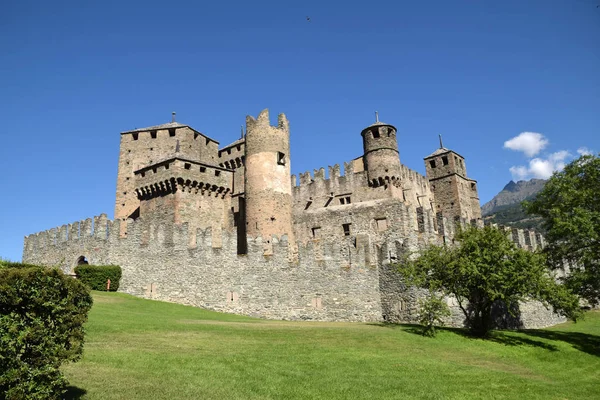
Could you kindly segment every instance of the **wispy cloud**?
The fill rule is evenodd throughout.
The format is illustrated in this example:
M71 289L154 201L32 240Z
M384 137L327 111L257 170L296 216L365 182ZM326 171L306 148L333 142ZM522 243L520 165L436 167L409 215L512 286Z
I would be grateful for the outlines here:
M529 157L532 157L536 155L548 145L549 141L542 134L533 132L522 132L517 136L505 141L504 148L510 149L516 151L520 151Z
M572 157L568 151L563 150L551 154L544 158L534 158L530 160L527 166L513 166L509 169L514 179L521 180L532 178L547 179L556 171L561 171L564 167L568 158Z
M581 147L577 149L577 153L582 156L585 155L592 155L593 153L593 151L586 147Z

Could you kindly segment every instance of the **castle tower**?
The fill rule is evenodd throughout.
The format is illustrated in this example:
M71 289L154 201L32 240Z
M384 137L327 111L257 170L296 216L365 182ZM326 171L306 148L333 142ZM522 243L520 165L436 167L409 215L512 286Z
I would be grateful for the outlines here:
M250 236L261 236L267 240L273 235L281 236L285 234L292 239L292 195L290 162L289 123L284 113L278 115L278 126L270 126L268 109L264 109L259 115L257 119L247 115L246 122L245 189L245 212L247 232Z
M369 184L373 186L379 186L391 181L400 180L401 172L401 167L396 135L397 131L394 126L379 122L378 117L376 122L363 130L361 134L363 141L364 154L363 159L368 176Z
M455 152L444 147L440 138L440 148L430 155L424 158L426 170L426 174L431 186L431 189L434 195L436 212L440 212L450 220L455 220L461 219L470 222L481 219L481 211L477 188L477 182L467 177L466 167L464 157Z

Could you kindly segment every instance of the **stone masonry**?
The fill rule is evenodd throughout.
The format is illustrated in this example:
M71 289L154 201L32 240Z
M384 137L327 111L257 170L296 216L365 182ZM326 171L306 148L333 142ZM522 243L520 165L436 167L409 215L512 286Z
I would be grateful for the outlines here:
M328 168L327 177L324 168L292 177L290 163L290 123L281 113L276 126L270 124L268 109L255 118L248 116L240 139L219 149L219 143L189 126L175 122L121 133L114 221L103 215L25 237L23 262L60 267L68 273L80 262L121 265L123 274L120 290L137 296L192 305L214 310L277 319L413 322L416 317L420 289L405 287L392 266L402 252L418 250L429 244L452 243L456 224L482 224L476 181L467 177L464 157L442 146L425 159L426 177L400 164L396 127L378 121L362 130L364 154L344 164L343 176L338 165ZM542 327L562 320L535 302L522 305L519 326ZM543 237L533 232L507 229L507 236L524 248L533 249L543 245ZM464 323L451 299L447 299L455 312L449 323L459 326Z

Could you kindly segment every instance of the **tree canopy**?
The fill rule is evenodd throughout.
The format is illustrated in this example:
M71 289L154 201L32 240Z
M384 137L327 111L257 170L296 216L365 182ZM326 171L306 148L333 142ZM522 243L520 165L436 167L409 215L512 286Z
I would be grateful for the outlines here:
M555 173L549 180L533 201L524 203L526 212L542 216L548 244L545 249L550 263L554 268L561 268L566 265L570 270L564 279L567 286L594 305L600 304L600 157L592 155L585 155L568 164L563 171Z
M492 227L478 228L470 227L457 234L458 246L431 246L426 249L415 259L408 257L399 264L399 271L409 284L425 288L455 297L472 333L477 336L486 336L493 326L492 309L493 305L504 305L508 311L520 300L538 300L571 319L576 320L579 312L578 299L563 286L557 283L548 270L544 255L536 252L530 252L518 248L507 238L506 233Z

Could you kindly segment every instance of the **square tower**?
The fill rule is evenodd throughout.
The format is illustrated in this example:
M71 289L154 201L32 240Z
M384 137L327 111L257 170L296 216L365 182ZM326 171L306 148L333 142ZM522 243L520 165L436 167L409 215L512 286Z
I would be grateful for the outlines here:
M464 159L461 155L442 146L430 155L424 158L426 170L426 174L431 186L431 189L434 195L436 213L440 212L450 220L462 220L468 222L476 221L481 219L481 211L477 188L477 181L467 178L466 165Z

